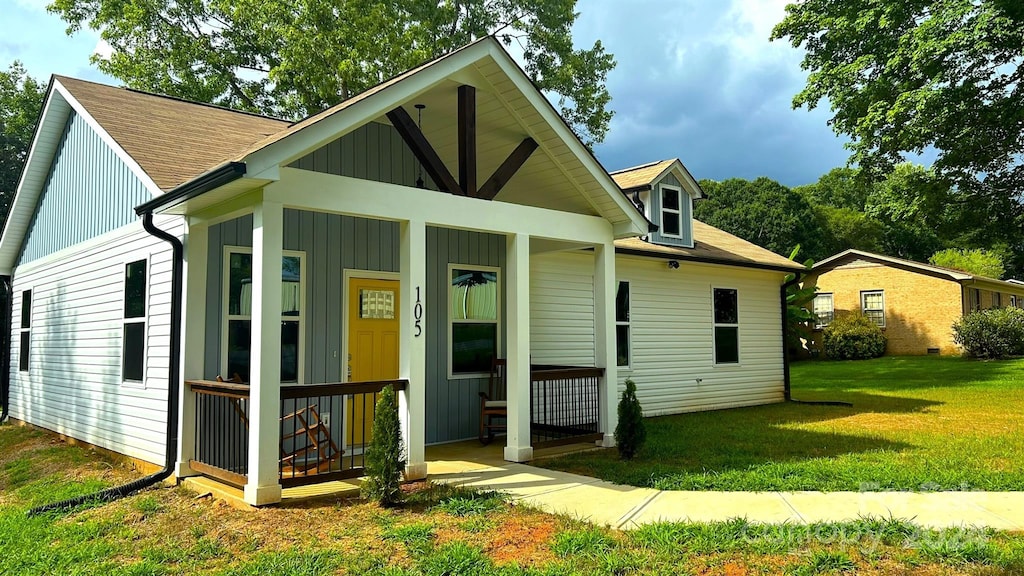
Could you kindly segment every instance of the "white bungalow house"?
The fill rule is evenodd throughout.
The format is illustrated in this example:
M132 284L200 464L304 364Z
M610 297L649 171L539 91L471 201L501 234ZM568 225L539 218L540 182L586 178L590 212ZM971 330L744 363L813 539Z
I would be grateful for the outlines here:
M278 502L284 487L358 475L376 393L389 384L398 388L410 479L426 476L425 445L476 437L479 423L479 392L486 389L494 357L507 360L507 461L527 461L542 443L589 440L612 446L618 385L628 376L638 382L648 415L783 401L780 288L784 275L798 265L692 219L692 202L702 191L680 162L671 160L609 175L497 42L488 38L413 69L341 104L297 123L62 77L52 79L28 161L0 242L0 275L8 276L11 293L6 404L12 417L149 463L166 463L177 477L204 474L244 489L245 500L256 505Z

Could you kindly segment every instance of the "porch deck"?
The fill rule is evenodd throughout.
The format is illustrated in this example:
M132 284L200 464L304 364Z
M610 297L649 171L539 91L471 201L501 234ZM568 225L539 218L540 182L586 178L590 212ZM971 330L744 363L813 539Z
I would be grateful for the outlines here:
M502 454L502 445L499 441L483 447L476 439L459 442L428 446L426 452L429 480L473 471L499 467L507 465ZM282 493L281 506L295 506L318 500L358 498L361 479L353 478L344 480L328 481L307 485L285 488ZM184 485L200 494L209 494L239 508L251 510L251 505L245 502L241 489L204 476L184 478ZM555 457L568 453L599 449L591 442L575 442L537 449L535 453L535 460Z

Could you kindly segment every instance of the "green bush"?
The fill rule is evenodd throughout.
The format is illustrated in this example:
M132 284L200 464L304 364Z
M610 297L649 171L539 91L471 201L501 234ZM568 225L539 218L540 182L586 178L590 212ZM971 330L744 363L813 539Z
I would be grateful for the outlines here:
M617 447L621 459L629 460L639 451L646 439L646 431L643 421L642 408L636 396L636 384L630 379L626 379L625 388L618 406L618 422L614 433Z
M881 328L870 319L865 316L857 314L838 315L823 331L823 351L828 358L839 360L852 360L876 358L882 356L885 352L887 339Z
M952 326L954 342L962 348L965 355L970 357L994 359L1024 355L1024 309L1011 307L973 312L966 315Z
M390 384L381 393L375 408L375 413L370 444L364 455L366 477L361 487L363 497L376 501L383 506L395 506L402 502L401 480L405 463L398 409L397 397L393 388Z

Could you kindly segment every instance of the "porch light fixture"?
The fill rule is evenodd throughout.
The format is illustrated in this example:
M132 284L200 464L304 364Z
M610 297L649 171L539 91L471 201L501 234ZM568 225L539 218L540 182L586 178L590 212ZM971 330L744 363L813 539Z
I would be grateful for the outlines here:
M418 114L417 125L422 133L422 113L426 106L422 103L418 103L413 106L417 109ZM423 177L423 168L422 163L418 163L418 177L416 183L417 188L423 189L425 187Z
M676 260L669 260L667 264L668 268L671 269L678 269L680 265L678 261Z

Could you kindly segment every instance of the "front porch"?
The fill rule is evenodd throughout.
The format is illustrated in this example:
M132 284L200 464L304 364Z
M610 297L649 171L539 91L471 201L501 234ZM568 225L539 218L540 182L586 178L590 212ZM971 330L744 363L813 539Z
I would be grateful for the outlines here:
M372 426L379 393L388 385L400 393L407 392L409 382L405 380L295 385L282 385L280 389L280 432L279 483L283 489L353 479L363 475L363 456L370 443ZM194 445L188 465L191 470L242 490L249 483L249 426L251 399L249 383L189 379L185 384L194 397L195 413ZM571 445L592 446L603 439L599 398L602 369L546 366L532 366L530 381L530 448L540 449ZM435 445L434 452L449 455L453 450L465 452L473 458L501 459L503 452L499 445L481 446L477 441Z
M493 203L381 183L282 169L287 177L248 198L253 204L218 206L190 217L186 248L185 352L181 402L178 476L204 475L243 490L248 503L262 505L280 501L283 489L361 476L362 455L369 441L377 395L390 384L398 391L409 479L426 476L425 445L477 436L481 391L487 390L488 376L481 368L495 358L506 358L507 427L501 456L516 463L531 460L537 447L583 440L611 446L616 390L614 324L614 253L611 229L600 219L519 206L519 218L493 219ZM593 350L585 355L591 366L530 365L532 355L549 362L552 358L532 345L530 256L554 250L586 250L594 253L594 265L584 282L592 286L594 302L587 325L593 326ZM430 220L387 220L377 202L365 197L396 197L393 212L428 216ZM393 327L365 336L359 322L393 322ZM480 276L485 280L460 284L465 276ZM469 228L474 221L486 223L490 229ZM363 290L357 282L379 282Z

